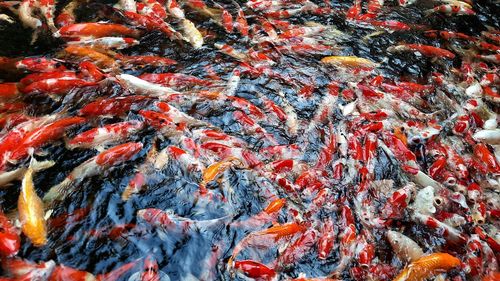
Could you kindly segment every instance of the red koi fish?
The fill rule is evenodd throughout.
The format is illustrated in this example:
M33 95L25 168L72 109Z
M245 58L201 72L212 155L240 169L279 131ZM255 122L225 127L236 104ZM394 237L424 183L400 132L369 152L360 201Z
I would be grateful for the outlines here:
M71 149L78 148L85 148L89 149L92 148L106 145L112 143L118 142L122 140L126 140L129 136L138 132L143 128L143 122L137 121L126 121L128 122L123 122L107 125L100 128L96 128L83 132L76 136L68 142L67 147Z
M176 31L166 22L162 19L155 16L141 15L137 13L129 11L124 12L125 17L127 17L131 24L142 27L150 31L157 30L161 32L165 35L172 40L177 40L183 37Z
M180 73L146 73L139 76L139 78L153 83L161 84L165 86L172 87L199 86L208 86L212 85L212 82L205 80L192 76Z
M68 127L80 124L85 122L85 118L79 117L69 117L67 118L60 119L48 124L43 126L28 133L24 137L17 146L8 157L12 161L16 162L21 160L25 158L29 155L29 149L33 148L37 149L50 142L61 138Z
M102 274L97 275L96 278L97 281L116 281L121 280L124 274L125 274L135 267L138 263L138 261L137 260L125 264L109 272Z
M322 260L326 259L330 254L332 251L334 247L335 239L337 238L337 234L338 230L334 227L333 221L331 219L327 219L324 223L321 229L319 236L317 245L318 249L317 248L318 254L318 258Z
M52 261L43 262L39 264L30 261L17 258L11 258L2 260L2 269L10 275L14 277L14 280L48 280L49 276L53 273L56 266L55 262L51 260Z
M30 58L25 58L20 60L15 63L15 67L20 70L23 70L31 72L47 72L60 71L64 71L66 68L57 61L52 59L50 59L43 57L34 57Z
M110 23L78 23L65 26L58 30L53 36L66 38L79 37L91 37L96 38L116 36L131 37L136 38L140 35L140 31L129 28L123 25Z
M264 210L257 214L243 221L233 222L229 226L239 228L255 228L263 225L267 223L272 222L276 219L279 212L283 207L286 203L286 199L282 198L280 199L276 199L269 203L269 204Z
M15 255L19 251L20 245L20 240L19 231L14 227L6 216L0 210L0 255L4 257L9 257Z
M20 80L21 84L26 86L39 81L50 79L57 79L64 78L68 79L77 78L75 72L71 71L53 71L51 72L33 73L26 76Z
M461 39L466 40L472 42L474 42L478 40L477 38L463 33L457 32L446 31L432 30L428 30L424 32L424 35L430 38L438 38L438 37L442 38L446 40L457 39Z
M63 200L72 189L73 183L79 183L85 179L99 174L103 171L129 160L143 149L143 143L138 143L130 142L113 147L103 152L81 164L77 167L60 183L50 188L48 192L44 196L43 200L46 204L50 204L57 200Z
M17 83L0 83L0 100L5 100L12 99L18 97L20 93L18 89Z
M233 261L240 252L249 246L254 246L262 248L267 248L276 244L276 241L286 238L290 238L296 234L304 232L306 230L306 226L293 222L279 225L275 225L267 229L259 231L253 232L248 235L240 241L238 243L233 249L232 254L228 261L228 265L232 267L234 266Z
M424 56L429 57L443 58L450 59L454 59L456 55L447 50L440 48L432 46L419 44L401 44L396 46L392 46L387 49L388 52L418 52Z
M476 12L465 5L461 4L442 4L444 5L437 6L432 9L427 10L426 13L428 15L435 13L440 13L444 14L448 16L455 15L461 16L466 15L471 16L469 15L474 15L477 13ZM459 3L461 2L459 1L455 1Z
M318 232L313 228L307 230L298 237L292 244L288 246L285 250L278 258L276 262L278 268L286 267L290 265L299 261L306 254L307 254L316 243L318 239Z
M72 88L78 88L95 85L95 82L90 82L82 79L76 78L70 78L64 77L62 78L53 78L42 80L37 81L25 86L21 90L24 94L35 93L42 93L60 95L68 93Z
M95 276L89 272L80 270L62 265L57 265L50 276L49 281L81 281L96 280Z
M234 265L234 269L238 272L240 272L244 275L252 279L265 281L266 280L272 280L276 277L277 273L272 269L263 264L255 261L249 260L243 260L241 261L235 261Z
M131 96L119 97L107 99L99 99L93 102L87 104L79 110L79 114L83 116L88 116L93 117L109 115L114 116L120 116L124 115L129 111L130 111L132 106L141 104L147 101L148 97L144 96L139 96Z
M133 56L128 56L117 54L116 57L122 66L127 68L131 68L135 66L145 66L147 65L159 67L164 66L168 66L177 64L176 61L168 58L157 56L139 56L141 55Z

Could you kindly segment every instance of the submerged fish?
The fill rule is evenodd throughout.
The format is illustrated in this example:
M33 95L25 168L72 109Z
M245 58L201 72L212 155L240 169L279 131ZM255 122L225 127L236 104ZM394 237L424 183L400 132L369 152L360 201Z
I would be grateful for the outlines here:
M436 253L424 256L415 261L411 263L404 269L400 273L394 280L400 281L405 280L409 281L412 280L420 280L425 279L431 277L436 274L444 272L460 265L460 260L449 254L445 253Z
M21 223L21 227L23 232L32 242L36 246L44 246L47 242L47 226L46 224L44 206L42 200L38 196L34 187L33 178L33 170L30 165L26 171L22 181L21 191L19 196L18 205L19 219Z

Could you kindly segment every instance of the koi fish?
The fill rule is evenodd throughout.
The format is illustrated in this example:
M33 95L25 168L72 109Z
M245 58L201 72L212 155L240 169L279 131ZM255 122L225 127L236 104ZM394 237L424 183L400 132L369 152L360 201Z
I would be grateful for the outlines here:
M419 44L401 44L396 46L392 46L387 49L388 52L417 52L427 57L445 58L450 59L454 59L456 55L447 50L440 48L432 46Z
M0 175L0 187L3 187L7 185L13 181L22 179L28 168L24 167L20 167L13 170L2 172ZM55 161L43 161L41 162L35 162L37 163L32 166L33 171L39 171L50 168L51 167L55 165Z
M454 15L462 16L466 15L470 16L476 14L476 12L470 8L469 9L470 5L459 4L453 3L455 4L446 4L435 7L432 9L427 10L426 13L428 15L435 13L441 13L449 16ZM462 2L457 1L457 2L462 3Z
M137 92L138 93L150 96L159 97L165 99L172 95L176 95L180 93L170 88L146 81L134 76L126 74L121 74L115 77L121 82L125 84L128 88Z
M234 266L235 270L242 273L246 276L253 279L260 280L273 280L273 278L277 276L277 273L272 269L262 264L255 261L249 260L243 260L239 261L235 261Z
M66 44L73 45L88 46L92 48L105 48L105 49L109 48L114 49L123 49L139 44L137 40L132 38L110 37L102 37L93 39L74 40L70 41Z
M44 217L44 208L43 203L36 193L33 181L33 170L30 165L25 173L22 183L21 190L18 201L18 209L22 232L30 239L34 246L38 247L43 246L47 243L47 230L46 221Z
M464 235L458 230L442 222L441 222L430 216L421 214L415 212L412 217L416 222L423 224L438 231L442 234L444 238L451 242L455 243L459 243L466 242Z
M112 98L106 99L102 98L87 104L80 109L78 113L82 116L88 116L93 117L110 115L108 116L119 116L123 115L129 111L134 105L138 105L143 104L148 100L148 96L135 95L130 96L123 96Z
M196 27L191 21L186 19L182 19L180 24L183 31L183 33L186 39L194 48L195 49L200 49L204 43L203 35L200 32Z
M282 198L280 199L276 199L269 203L269 204L264 210L253 216L248 219L241 221L233 222L229 225L232 227L241 228L255 228L259 226L263 226L263 225L276 219L279 212L283 207L286 203L286 199Z
M55 37L71 38L94 37L92 38L112 37L119 36L136 38L140 35L139 31L129 28L123 25L118 24L106 23L78 23L65 26L60 29L56 32L54 34Z
M338 229L334 228L333 222L331 219L327 219L324 223L320 233L317 245L318 257L319 259L324 260L328 257L333 250L334 244L337 237L338 231Z
M50 260L46 262L42 262L38 264L30 261L19 258L11 258L2 260L2 267L4 271L8 273L16 279L13 280L49 280L55 269L56 265L54 261Z
M60 183L50 188L43 198L45 204L50 205L57 200L63 200L71 190L71 185L75 186L85 179L99 174L103 171L129 160L143 149L143 143L138 143L130 142L113 147L103 152L81 164L77 167Z
M140 131L143 127L143 122L137 121L127 121L104 126L100 128L95 128L81 133L76 136L67 143L67 147L70 149L79 148L86 148L88 149L97 147L101 147L124 140L126 140L129 136L134 134Z
M18 88L17 83L0 83L0 99L12 99L18 97L20 92L19 92Z
M20 248L20 240L19 233L2 211L0 211L0 255L3 257L9 257L13 256L17 254Z
M85 280L96 280L95 276L92 274L86 271L80 270L70 267L61 264L56 266L50 276L48 280L51 281L61 281L66 280L70 281Z
M149 82L154 83L160 84L164 86L171 87L175 87L194 86L192 85L201 86L208 86L212 85L212 82L189 75L178 73L145 73L137 77Z
M55 23L58 27L62 27L70 25L74 23L75 23L76 19L74 12L77 7L78 7L79 3L78 1L71 1L63 7L59 14L55 19Z
M460 260L453 256L449 254L445 253L434 253L429 255L421 257L421 258L411 263L400 272L392 281L401 281L422 280L431 277L436 274L444 272L460 265Z
M500 129L493 129L489 130L480 130L474 133L473 138L478 141L484 142L491 145L499 145L500 143Z
M64 77L62 78L53 78L42 80L37 81L23 87L21 91L26 94L35 93L42 93L60 95L68 93L71 89L94 85L96 83L87 81L77 78L70 78Z
M101 281L116 281L121 279L124 274L125 274L132 269L138 264L138 260L127 263L126 263L115 269L109 272L103 274L99 274L96 276L96 280Z
M28 0L22 0L20 4L18 12L19 16L20 19L24 26L27 27L34 29L40 28L42 25L42 21L32 15L33 12L32 1Z
M64 56L71 56L79 58L83 60L90 60L96 65L101 68L106 69L115 69L118 65L115 59L93 48L82 46L72 45L68 45L64 50Z
M166 35L169 39L173 40L177 40L182 39L181 34L176 31L166 22L160 18L155 16L143 15L134 12L128 11L124 11L124 15L132 25L136 26L140 26L144 28L149 31L157 30L161 32Z
M66 68L59 62L53 59L48 58L44 57L31 57L27 58L24 58L15 62L15 67L20 70L30 71L31 72L49 72L65 70Z
M406 262L415 262L424 255L423 251L419 245L414 241L410 238L400 233L395 231L389 230L386 234L387 238L398 258Z
M77 78L76 73L73 71L51 71L53 72L32 73L27 75L19 81L24 86L32 84L36 82L49 79L53 79L66 78L68 79Z
M62 137L65 131L68 127L80 124L85 122L85 118L79 117L69 117L60 119L46 125L40 127L32 131L25 135L17 146L17 148L12 151L8 157L10 161L16 162L21 160L27 157L29 153L28 150L32 148L36 149L51 141L57 140L57 139Z
M253 232L248 235L240 241L238 243L233 249L232 254L227 263L230 268L234 267L234 260L238 254L248 246L252 246L262 248L266 248L271 246L275 244L275 242L283 238L288 238L298 233L301 233L305 231L306 227L297 223L294 222L290 223L282 224L280 225L278 224L264 230Z
M137 8L136 7L136 1L134 0L119 0L117 4L120 7L124 10L127 11L136 12Z
M435 38L440 37L446 40L455 39L460 39L467 40L473 42L477 41L478 39L477 38L463 33L457 32L443 31L433 30L429 30L424 32L424 35L431 38Z
M185 15L183 10L180 7L176 0L167 0L166 7L168 12L174 17L178 19L185 19Z
M308 229L297 238L293 243L288 246L285 250L278 258L276 262L278 268L282 268L292 264L300 261L300 260L316 243L318 239L318 232L314 229Z
M234 166L243 166L242 162L239 158L233 157L228 157L228 158L213 164L209 166L203 171L202 176L202 180L199 185L199 190L202 195L207 193L208 191L206 187L208 183L212 181L226 170Z
M137 217L147 223L162 230L169 232L178 232L185 234L189 231L197 229L205 229L215 227L225 223L232 216L228 216L210 220L194 220L187 218L181 217L175 214L170 211L165 211L158 209L152 208L148 208L137 211Z
M165 273L159 270L159 268L158 264L156 260L152 255L148 255L144 260L142 270L133 274L128 280L133 281L168 281L171 279Z
M356 57L354 56L331 56L321 59L321 63L328 65L335 65L352 68L360 68L358 67L367 68L374 68L378 67L379 64L372 61L368 59Z
M129 182L127 186L123 192L121 196L122 200L127 201L134 194L141 192L146 184L146 178L148 174L156 170L162 170L167 164L169 159L168 150L167 148L162 150L159 153L156 149L154 143L147 154L145 162L140 165L137 169L136 173Z

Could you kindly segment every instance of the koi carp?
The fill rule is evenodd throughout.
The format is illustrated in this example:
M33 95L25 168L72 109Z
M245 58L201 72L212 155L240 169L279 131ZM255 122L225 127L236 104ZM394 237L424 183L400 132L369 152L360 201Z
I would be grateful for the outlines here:
M67 147L71 149L78 148L86 148L88 149L96 147L101 147L105 146L109 144L118 142L122 140L126 140L129 136L134 134L140 131L143 127L143 122L137 121L130 121L126 122L123 122L107 125L100 128L96 128L83 132L76 136L67 143Z
M409 264L406 268L401 271L399 275L394 278L393 281L402 281L421 280L432 276L438 273L444 272L460 265L460 260L453 256L449 254L445 253L434 253L429 255L424 256L413 262Z
M229 157L221 161L213 164L207 167L203 172L202 176L202 180L199 185L199 190L202 195L207 193L208 191L206 187L208 183L209 183L222 174L226 170L232 167L237 166L243 166L242 162L239 158L233 157Z
M372 61L368 59L356 57L354 56L330 56L322 59L321 62L327 65L335 65L352 68L374 68L378 67L379 64Z
M39 247L45 245L47 242L47 230L46 221L44 217L44 208L43 203L36 193L33 181L33 170L31 166L26 171L22 181L21 191L19 197L18 202L19 220L20 218L22 232L28 237L35 246Z
M214 219L208 220L194 220L187 218L181 217L175 214L170 211L164 211L159 209L150 208L137 211L137 217L147 223L162 230L170 232L186 234L189 231L196 229L205 229L220 226L218 225L224 224L227 220L231 218L230 216Z
M240 261L235 261L234 266L235 270L242 273L246 276L253 279L260 280L271 280L278 274L274 270L258 262L250 260L242 260Z
M79 117L70 117L66 118L63 118L43 126L28 133L21 139L17 146L8 156L9 161L17 162L27 157L31 148L37 149L41 147L48 142L56 140L62 137L67 128L85 122L85 118Z
M455 59L455 54L447 50L440 48L432 46L419 44L400 44L402 45L392 46L387 49L388 52L417 52L427 57L432 57L450 59Z
M19 231L13 226L9 220L1 210L0 212L0 255L3 257L9 257L13 256L17 254L20 248L20 242Z
M50 188L43 198L43 201L48 205L50 205L57 200L63 200L69 192L71 192L71 187L82 182L85 179L99 174L103 171L129 160L143 149L143 143L136 143L130 142L113 147L88 160L77 167L60 183Z
M123 25L118 24L104 23L78 23L65 26L58 30L54 35L55 37L72 38L90 37L97 38L119 36L136 38L140 35L139 31L129 28Z

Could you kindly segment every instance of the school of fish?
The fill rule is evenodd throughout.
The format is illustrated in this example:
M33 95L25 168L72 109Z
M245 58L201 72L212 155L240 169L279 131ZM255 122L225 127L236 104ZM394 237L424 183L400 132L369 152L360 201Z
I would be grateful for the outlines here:
M16 26L26 32L29 56L11 55L0 58L0 281L15 280L107 280L186 280L292 280L296 281L379 280L415 281L420 280L500 280L500 117L500 1L471 0L245 0L130 0L108 1L78 0L0 1L0 26ZM34 56L44 39L55 47Z

